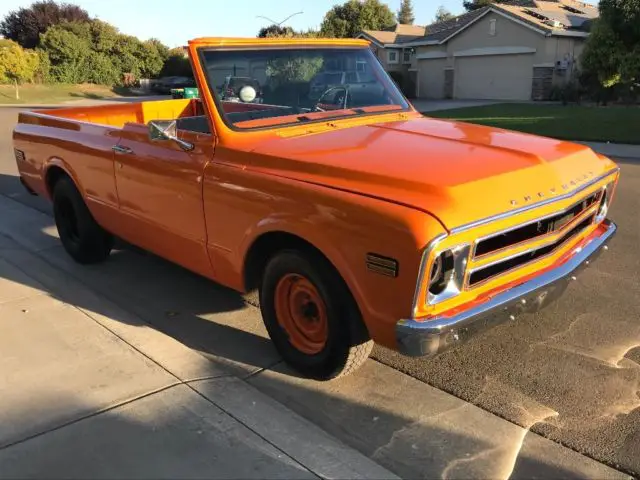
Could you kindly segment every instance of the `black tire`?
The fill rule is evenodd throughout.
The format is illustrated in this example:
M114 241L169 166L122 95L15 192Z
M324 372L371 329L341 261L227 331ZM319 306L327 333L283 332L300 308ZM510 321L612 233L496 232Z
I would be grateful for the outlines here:
M53 189L53 205L55 221L62 244L69 255L77 262L81 264L90 264L102 262L107 259L113 246L114 240L112 236L96 223L79 192L71 179L64 177L57 181Z
M304 376L320 380L329 380L348 375L357 370L370 355L373 345L356 304L344 281L331 265L320 255L314 252L291 250L284 250L272 257L265 268L260 289L260 307L265 325L276 348L286 362ZM322 350L314 354L302 352L290 342L288 333L280 324L277 317L275 304L276 289L281 279L290 274L298 275L311 282L324 302L328 327L326 341Z

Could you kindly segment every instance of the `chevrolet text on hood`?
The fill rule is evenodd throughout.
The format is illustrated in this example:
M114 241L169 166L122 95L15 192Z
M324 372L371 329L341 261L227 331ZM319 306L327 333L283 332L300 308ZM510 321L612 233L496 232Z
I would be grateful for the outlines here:
M573 278L605 250L617 227L607 217L620 173L615 163L582 145L471 124L427 118L415 111L374 57L366 41L337 39L248 39L204 38L189 42L189 53L200 98L22 112L13 134L16 159L22 183L31 193L51 199L62 244L75 260L84 264L105 261L117 236L252 298L260 307L267 331L284 360L306 376L325 380L353 372L368 357L374 341L408 355L436 355L491 326L541 308L558 298Z

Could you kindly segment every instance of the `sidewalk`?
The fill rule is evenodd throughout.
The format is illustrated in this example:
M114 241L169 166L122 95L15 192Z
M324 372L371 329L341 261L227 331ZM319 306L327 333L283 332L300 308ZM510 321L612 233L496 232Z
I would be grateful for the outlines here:
M640 160L640 145L619 144L613 143L589 142L577 142L588 146L597 152L608 157L616 158Z
M59 243L55 237L46 235L50 218L0 196L0 400L0 478L325 478L396 478L395 476L232 374L231 368L211 362L197 352L154 329L69 277L46 261L46 251Z
M521 427L379 363L370 360L358 374L335 382L315 382L297 377L282 364L264 334L258 310L232 303L230 294L202 279L151 256L129 251L116 252L106 264L86 267L74 264L62 250L50 217L0 195L0 392L0 478L32 477L117 478L308 478L394 478L380 464L405 478L630 478L621 473L529 431L529 427L555 413L528 400L523 406L528 428Z

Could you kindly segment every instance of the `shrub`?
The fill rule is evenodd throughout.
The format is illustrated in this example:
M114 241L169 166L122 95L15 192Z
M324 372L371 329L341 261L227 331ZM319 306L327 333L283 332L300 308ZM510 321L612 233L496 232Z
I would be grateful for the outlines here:
M119 77L117 69L114 66L110 56L101 52L91 52L86 61L85 66L87 75L83 80L84 83L91 83L105 85L115 85L122 81Z
M82 38L76 34L77 30L75 24L64 24L51 27L41 38L41 44L42 48L48 55L50 62L50 76L53 81L63 83L82 83L86 81L89 73L86 69L87 60L91 52L91 46L87 38Z
M41 83L50 83L52 80L51 76L50 71L51 64L47 52L39 48L34 51L38 57L38 64L34 74L34 82Z
M550 99L554 101L561 101L565 105L569 103L580 103L584 89L576 79L572 79L564 84L554 86L551 91Z
M49 76L52 81L68 83L92 83L108 85L122 85L127 77L127 83L131 83L131 77L135 78L156 76L163 67L163 46L157 41L141 42L138 38L122 34L110 24L100 21L79 23L66 23L51 27L41 38L42 50L46 53L50 63Z
M166 76L179 76L192 77L193 73L189 60L182 48L175 48L170 50L167 59L164 64L159 75L163 77Z

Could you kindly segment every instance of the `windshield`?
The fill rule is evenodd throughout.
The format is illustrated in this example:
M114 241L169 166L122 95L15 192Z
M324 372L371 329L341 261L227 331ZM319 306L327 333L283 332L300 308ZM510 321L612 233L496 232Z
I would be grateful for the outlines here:
M247 129L325 120L329 118L356 116L408 109L409 105L369 48L315 48L295 47L291 48L275 48L222 50L208 49L201 50L201 61L218 108L227 124L235 128ZM225 83L233 85L233 96L230 88L224 88Z

